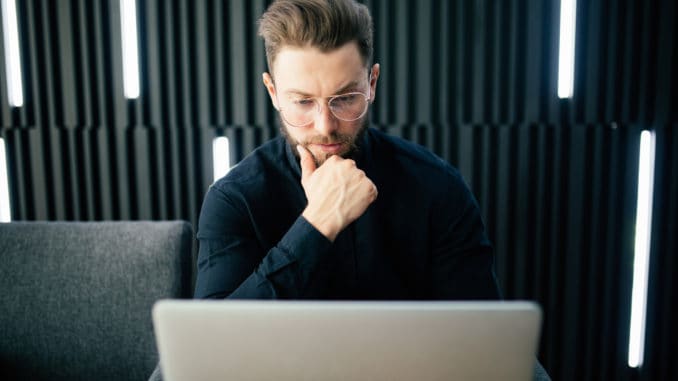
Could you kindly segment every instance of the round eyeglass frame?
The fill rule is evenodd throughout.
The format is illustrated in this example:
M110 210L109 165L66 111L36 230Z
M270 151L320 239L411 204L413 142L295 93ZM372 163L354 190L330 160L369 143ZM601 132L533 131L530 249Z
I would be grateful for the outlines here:
M282 107L277 109L282 119L288 124L293 127L304 127L310 125L321 111L321 104L316 100L323 99L327 99L326 103L332 115L339 120L347 122L351 122L362 118L368 111L371 98L370 97L371 87L368 86L368 92L367 94L360 92L351 92L340 94L324 97L314 97L308 99L312 99L317 103L316 114L307 123L299 124L290 123L288 119L284 115ZM351 119L345 119L338 116L329 105L333 99L349 95L360 95L364 97L367 105L358 117ZM278 104L280 104L277 91L276 92L276 97L278 100ZM371 83L371 74L367 82Z

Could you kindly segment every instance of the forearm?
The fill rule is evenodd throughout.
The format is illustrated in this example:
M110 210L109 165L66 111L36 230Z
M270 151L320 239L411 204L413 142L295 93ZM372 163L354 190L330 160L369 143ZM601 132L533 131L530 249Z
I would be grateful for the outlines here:
M308 288L309 281L319 263L323 260L331 245L329 241L302 217L299 217L279 242L262 255L256 245L251 244L251 239L243 237L230 237L220 240L201 239L201 244L195 295L196 298L231 298L254 299L303 298L313 293Z

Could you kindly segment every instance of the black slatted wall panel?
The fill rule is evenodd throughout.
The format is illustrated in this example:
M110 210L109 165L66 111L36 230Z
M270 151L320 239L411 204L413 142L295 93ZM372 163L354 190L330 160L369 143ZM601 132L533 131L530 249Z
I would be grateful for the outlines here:
M648 333L647 348L648 370L643 373L643 380L670 380L678 378L678 369L672 356L678 337L678 331L675 327L676 315L673 307L678 299L678 261L676 257L678 250L677 230L678 222L678 165L678 124L674 123L669 128L661 129L657 132L657 157L655 179L655 190L653 214L652 260L650 266L650 294L647 301L651 307L648 311ZM675 86L672 91L675 95Z
M539 357L556 380L678 380L678 368L670 357L678 335L671 307L676 297L676 232L678 228L678 137L676 133L678 89L677 6L674 1L595 0L578 2L575 96L570 101L556 98L558 49L559 2L538 0L418 1L368 0L375 20L375 58L383 67L372 118L377 127L428 147L460 169L478 198L497 254L497 271L506 297L537 299L546 312ZM141 86L141 98L129 101L123 97L119 1L66 0L62 1L18 0L25 106L8 108L3 47L0 42L0 130L8 151L13 219L22 220L188 219L195 227L203 195L212 180L212 139L221 135L230 139L232 162L237 162L258 145L278 134L274 115L260 78L266 67L263 44L256 36L256 20L269 2L262 0L137 0ZM657 157L646 364L640 371L626 367L639 135L644 128L657 132Z

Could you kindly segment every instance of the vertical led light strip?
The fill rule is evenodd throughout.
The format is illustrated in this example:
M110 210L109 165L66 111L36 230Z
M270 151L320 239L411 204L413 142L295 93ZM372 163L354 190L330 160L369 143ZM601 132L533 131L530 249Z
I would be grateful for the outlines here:
M5 146L4 139L0 137L0 222L11 222L11 214L9 194L8 171Z
M561 0L560 19L559 65L558 74L558 98L571 98L573 94L574 68L576 25L576 0Z
M125 97L129 99L134 99L139 97L140 90L139 85L138 51L137 42L137 30L136 7L135 0L120 0L121 20L122 51L123 65L123 84Z
M631 316L629 340L628 365L634 369L643 365L646 317L648 276L650 259L651 236L655 148L655 132L645 130L641 133L639 161L637 205L633 277Z
M21 107L23 103L22 79L17 17L15 0L2 0L2 14L4 41L6 70L9 104L13 107Z
M213 155L214 181L226 175L230 169L230 156L229 141L227 137L218 137L213 140Z

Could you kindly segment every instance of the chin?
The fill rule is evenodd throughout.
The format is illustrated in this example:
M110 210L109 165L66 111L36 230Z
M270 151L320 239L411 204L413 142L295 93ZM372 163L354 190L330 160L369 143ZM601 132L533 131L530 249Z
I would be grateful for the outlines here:
M353 153L355 153L351 150L347 150L344 152L334 154L318 153L312 152L315 162L318 167L322 165L325 161L331 157L336 155L342 157L340 158L348 159L353 158Z
M366 132L369 127L369 117L365 116L360 122L360 127L355 134L348 142L347 140L348 146L342 152L332 153L316 152L315 150L311 150L308 145L301 142L292 137L288 130L288 128L278 114L277 121L281 135L287 140L288 144L292 147L292 151L297 158L299 157L297 150L293 148L299 144L301 144L308 148L313 156L317 166L321 165L330 157L334 155L338 155L343 158L348 159L353 159L355 155L360 149L359 145Z

